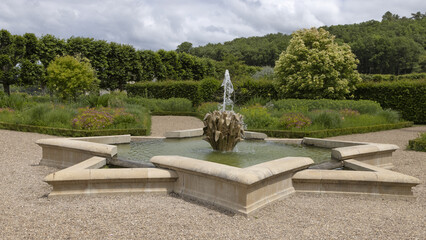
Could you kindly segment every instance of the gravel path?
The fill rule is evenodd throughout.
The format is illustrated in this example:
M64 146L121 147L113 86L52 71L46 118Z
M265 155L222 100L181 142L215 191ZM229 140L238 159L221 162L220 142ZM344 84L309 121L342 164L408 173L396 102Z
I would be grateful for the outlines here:
M176 196L152 194L125 194L90 196L46 197L51 190L50 186L42 181L44 177L57 169L37 165L41 157L41 148L34 143L39 138L52 138L46 135L0 130L0 192L0 239L426 239L426 206L425 171L426 153L415 152L404 150L408 140L416 137L419 132L426 132L426 126L417 126L409 128L373 133L334 137L338 139L398 144L401 149L395 153L395 170L419 178L423 183L414 189L417 198L405 199L353 196L295 194L273 203L247 218L192 201L184 200ZM152 133L157 133L159 118L155 117ZM175 124L175 118L168 118ZM167 120L163 122L167 125L171 125Z

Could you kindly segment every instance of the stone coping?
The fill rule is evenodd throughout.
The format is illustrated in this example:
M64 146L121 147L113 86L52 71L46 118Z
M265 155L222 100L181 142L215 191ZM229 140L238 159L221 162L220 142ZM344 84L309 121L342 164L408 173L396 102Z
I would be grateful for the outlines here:
M196 129L180 130L176 131L166 132L165 135L166 138L184 138L195 137L199 137L203 135L203 128L198 128Z
M98 169L106 165L106 159L101 157L94 157L70 167L51 174L45 177L44 181L53 186L53 189L49 196L76 194L115 193L120 192L153 192L168 193L172 191L173 187L173 182L176 181L177 175L174 171L156 168L127 168L105 169Z
M54 148L68 149L89 152L99 156L111 157L117 154L117 147L112 145L90 142L85 142L80 140L66 139L40 139L35 142L40 146L46 146Z
M327 193L363 194L376 195L399 195L412 196L411 188L421 183L420 180L414 177L392 171L351 159L352 160L344 160L344 167L352 170L318 170L310 169L297 172L293 177L293 182L296 192Z
M275 175L306 168L314 163L312 159L304 157L289 157L278 159L244 168L240 168L191 158L178 156L153 156L150 161L157 167L196 173L225 181L231 181L240 184L247 185L251 185L258 182Z

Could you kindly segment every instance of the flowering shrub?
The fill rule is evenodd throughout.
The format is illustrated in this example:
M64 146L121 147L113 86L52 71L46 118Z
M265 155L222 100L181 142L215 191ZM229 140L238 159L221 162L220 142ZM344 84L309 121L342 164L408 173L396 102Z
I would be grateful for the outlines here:
M97 129L101 129L106 128L114 124L119 124L134 123L136 120L134 116L130 113L126 113L124 109L122 108L113 109L109 108L102 108L98 109L94 108L90 108L79 108L77 117L72 120L72 124L74 128L92 130Z
M85 129L89 130L106 128L107 127L113 124L113 116L110 112L105 109L97 110L94 108L81 108L83 109L79 109L79 113L76 118L72 119L72 124L74 128Z
M355 110L344 108L346 109L342 109L338 112L344 117L358 116L361 114L356 110Z
M279 126L285 128L285 129L298 128L302 128L310 126L312 123L310 119L302 114L303 113L285 113L279 120Z

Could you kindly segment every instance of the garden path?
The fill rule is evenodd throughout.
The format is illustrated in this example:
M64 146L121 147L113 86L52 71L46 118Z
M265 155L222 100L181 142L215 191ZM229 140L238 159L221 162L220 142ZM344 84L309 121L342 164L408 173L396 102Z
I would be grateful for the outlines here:
M179 130L193 129L198 128L202 128L204 127L203 122L199 119L195 117L185 116L152 116L151 119L152 124L151 127L151 135L149 136L163 136L167 132Z

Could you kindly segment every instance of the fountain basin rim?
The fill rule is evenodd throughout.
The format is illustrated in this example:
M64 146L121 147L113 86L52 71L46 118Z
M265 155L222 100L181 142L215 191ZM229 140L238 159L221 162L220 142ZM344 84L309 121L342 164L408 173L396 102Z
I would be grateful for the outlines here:
M206 175L226 181L231 181L246 185L251 185L275 175L282 174L295 171L306 168L314 163L312 159L304 157L289 157L273 160L255 165L245 168L240 168L217 163L180 156L153 156L150 161L157 167L188 172L198 173L200 175Z

